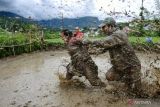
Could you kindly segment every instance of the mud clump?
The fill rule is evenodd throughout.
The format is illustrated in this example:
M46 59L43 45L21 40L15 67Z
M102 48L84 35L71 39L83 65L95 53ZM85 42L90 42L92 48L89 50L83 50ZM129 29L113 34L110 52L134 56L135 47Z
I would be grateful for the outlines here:
M160 95L159 92L160 94L160 68L156 66L157 64L158 63L154 63L148 71L147 69L148 75L149 76L144 77L142 80L142 89L144 92L146 94L150 97L156 97Z
M104 53L104 48L91 47L88 49L88 52L91 54L95 54L96 55Z
M86 86L85 81L84 83L85 79L81 80L80 81L80 77L77 77L77 76L70 80L67 80L66 77L66 72L62 71L58 73L58 75L60 82L60 87L64 87L62 88L69 87L81 88L85 88Z

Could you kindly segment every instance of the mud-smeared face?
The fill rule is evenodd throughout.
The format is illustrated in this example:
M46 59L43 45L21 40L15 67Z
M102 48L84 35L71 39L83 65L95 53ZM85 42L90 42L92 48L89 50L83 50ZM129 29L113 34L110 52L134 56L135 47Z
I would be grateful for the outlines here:
M102 32L104 32L106 34L110 34L112 31L112 27L110 26L104 25L106 26L101 27Z
M62 31L62 33L67 41L69 41L73 35L73 33L67 29L66 29Z
M102 32L106 32L106 26L102 26L101 29Z
M75 32L79 32L79 29L75 29Z

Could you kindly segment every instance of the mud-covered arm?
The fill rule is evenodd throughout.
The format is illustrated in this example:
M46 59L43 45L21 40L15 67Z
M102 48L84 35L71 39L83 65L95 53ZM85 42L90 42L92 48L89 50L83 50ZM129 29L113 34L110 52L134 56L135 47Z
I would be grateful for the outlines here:
M119 36L115 35L112 35L107 37L103 40L89 41L89 45L90 44L96 47L101 47L106 49L111 48L115 46L121 45L125 44L125 41L123 40L124 39Z
M65 33L61 33L61 35L60 35L62 39L64 42L65 43L67 43L67 39L64 34Z

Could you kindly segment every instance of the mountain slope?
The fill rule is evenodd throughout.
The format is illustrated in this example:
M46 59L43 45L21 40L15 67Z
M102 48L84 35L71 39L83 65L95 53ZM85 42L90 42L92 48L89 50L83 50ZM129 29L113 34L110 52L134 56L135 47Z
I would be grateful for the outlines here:
M36 23L44 27L53 28L61 28L62 26L66 28L73 28L77 26L82 27L95 27L99 25L100 23L99 19L97 17L85 16L87 17L74 18L70 19L72 18L64 18L63 20L58 18L54 18L50 20L39 20L41 21L32 20L32 22ZM14 13L10 12L0 11L0 17L4 17L17 18L21 19L21 21L30 21L30 20Z

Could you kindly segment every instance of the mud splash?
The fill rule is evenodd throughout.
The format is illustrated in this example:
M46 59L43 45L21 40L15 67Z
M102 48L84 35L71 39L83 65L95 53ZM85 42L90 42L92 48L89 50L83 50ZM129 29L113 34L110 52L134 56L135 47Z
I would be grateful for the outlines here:
M79 79L85 83L79 82L76 80L68 82L63 81L59 81L58 73L65 69L62 65L63 60L68 61L69 57L66 51L52 51L48 52L44 52L32 54L25 54L17 57L0 60L0 107L95 107L100 106L98 107L115 106L121 106L126 107L130 105L130 98L125 96L124 91L118 93L120 94L107 92L106 93L105 89L97 87L91 87L86 79L82 77ZM148 77L143 80L149 80L150 83L157 81L155 77L150 76L152 74L144 71L155 69L154 70L156 74L155 67L159 68L160 66L158 62L154 63L155 60L155 59L160 58L160 55L156 54L151 54L137 53L142 63L143 75ZM99 68L99 76L104 82L105 80L104 73L111 67L108 54L108 53L97 56L93 56L94 61L95 61ZM154 101L150 99L146 99L149 100L155 106L159 107L159 101ZM147 100L145 99L139 99L142 101ZM135 104L134 106L139 106L139 104ZM150 104L146 105L144 106L151 106ZM151 65L152 61L154 64ZM135 98L131 100L136 100Z

